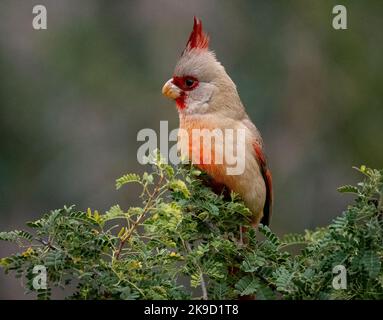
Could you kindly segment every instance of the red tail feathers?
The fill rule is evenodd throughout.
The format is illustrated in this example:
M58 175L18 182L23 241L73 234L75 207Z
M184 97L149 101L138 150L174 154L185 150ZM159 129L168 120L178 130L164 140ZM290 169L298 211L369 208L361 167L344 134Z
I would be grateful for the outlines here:
M264 155L260 146L256 143L253 144L253 145L256 156L266 185L266 198L263 212L264 214L262 218L261 223L264 225L269 225L272 213L273 192L272 189L272 178L271 171L267 168L266 159Z

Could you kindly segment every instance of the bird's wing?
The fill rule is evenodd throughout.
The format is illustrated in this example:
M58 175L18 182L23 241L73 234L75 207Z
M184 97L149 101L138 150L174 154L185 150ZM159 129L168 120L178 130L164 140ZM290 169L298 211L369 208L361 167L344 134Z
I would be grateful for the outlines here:
M265 182L266 188L266 199L264 207L264 214L261 221L262 224L267 225L270 223L272 212L273 197L272 182L272 177L271 172L268 168L266 158L263 152L263 141L259 131L257 128L247 115L246 115L242 122L251 132L254 140L253 144L253 148L263 177Z
M273 194L272 185L272 178L271 171L268 169L265 156L260 145L254 141L253 146L258 163L266 186L266 198L264 207L263 212L263 216L260 222L264 225L269 225L272 213Z
M250 131L253 138L256 143L260 146L261 150L263 149L263 141L261 135L259 131L252 121L250 119L246 113L244 120L243 118L242 122Z

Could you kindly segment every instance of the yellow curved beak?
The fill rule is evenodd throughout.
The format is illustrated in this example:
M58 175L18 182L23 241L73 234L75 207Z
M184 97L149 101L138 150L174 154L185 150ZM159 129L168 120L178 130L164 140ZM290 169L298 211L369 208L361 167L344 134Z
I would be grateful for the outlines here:
M176 99L180 97L181 95L181 91L177 86L173 84L172 79L169 79L164 85L162 89L162 94L167 97L172 99Z

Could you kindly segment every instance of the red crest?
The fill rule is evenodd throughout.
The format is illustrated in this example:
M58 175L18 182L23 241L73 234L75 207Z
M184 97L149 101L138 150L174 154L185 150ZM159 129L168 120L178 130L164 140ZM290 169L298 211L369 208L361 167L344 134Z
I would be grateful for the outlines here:
M203 32L202 24L201 20L195 17L194 18L194 22L193 29L188 40L186 47L184 51L188 51L192 49L203 49L207 50L208 48L209 42L209 38L207 34Z

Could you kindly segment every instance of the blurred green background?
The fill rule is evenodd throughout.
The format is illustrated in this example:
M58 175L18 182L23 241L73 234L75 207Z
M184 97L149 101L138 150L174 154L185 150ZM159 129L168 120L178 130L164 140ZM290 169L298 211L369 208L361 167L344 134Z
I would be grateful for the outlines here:
M355 183L360 178L350 167L363 164L383 168L383 77L382 72L383 34L383 1L309 1L305 0L275 1L172 1L168 0L94 1L27 1L1 0L0 8L0 230L21 229L25 221L37 218L43 213L66 204L75 204L81 209L91 208L103 211L118 203L123 207L137 204L135 188L116 192L114 180L127 171L140 173L147 169L137 163L136 152L139 145L135 138L140 129L149 127L159 132L159 120L169 120L170 129L178 127L178 117L175 106L161 95L162 84L171 76L174 65L185 45L192 26L193 15L200 17L211 38L211 46L236 84L249 114L263 134L275 186L275 205L271 228L280 234L326 225L343 210L351 198L338 194L336 188L341 184ZM19 281L0 273L0 298L25 298ZM48 12L48 30L38 31L32 29L32 7L37 4L45 5ZM348 10L348 30L333 30L332 25L334 4L345 4ZM0 243L0 258L14 251L14 246Z

